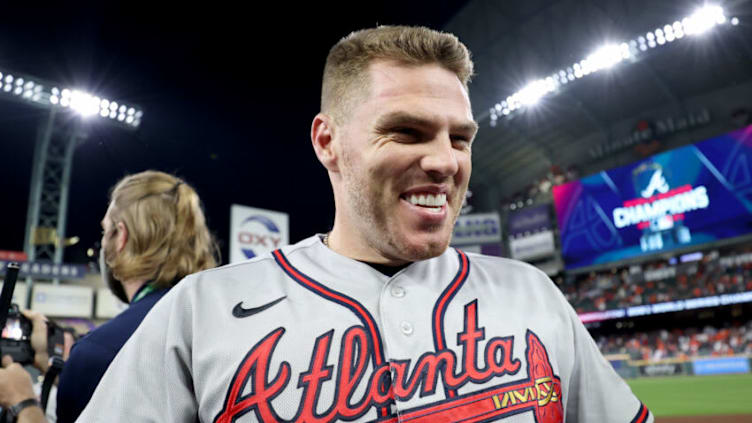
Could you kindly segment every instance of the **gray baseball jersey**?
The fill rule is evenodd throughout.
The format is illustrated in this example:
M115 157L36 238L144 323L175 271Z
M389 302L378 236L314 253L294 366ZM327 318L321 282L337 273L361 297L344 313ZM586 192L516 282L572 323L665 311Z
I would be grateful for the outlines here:
M389 278L368 265L334 253L316 236L253 260L198 273L183 280L153 308L109 368L78 422L292 422L523 422L636 423L653 422L653 417L606 361L566 300L544 273L524 263L449 249L437 258L413 263Z

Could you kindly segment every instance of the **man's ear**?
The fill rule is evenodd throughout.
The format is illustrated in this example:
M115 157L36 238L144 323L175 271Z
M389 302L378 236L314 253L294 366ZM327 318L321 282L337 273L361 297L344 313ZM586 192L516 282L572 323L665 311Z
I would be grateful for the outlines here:
M116 223L116 227L117 231L115 238L115 244L116 250L119 254L124 249L128 239L129 234L127 228L122 221Z
M338 172L338 157L334 147L334 123L331 117L322 113L318 113L315 117L312 123L311 132L311 139L314 150L317 157L327 170L334 172Z

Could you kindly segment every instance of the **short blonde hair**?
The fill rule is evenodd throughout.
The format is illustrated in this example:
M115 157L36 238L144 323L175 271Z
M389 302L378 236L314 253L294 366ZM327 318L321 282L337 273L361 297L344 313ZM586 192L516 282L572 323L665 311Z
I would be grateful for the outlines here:
M370 64L377 60L393 60L408 66L431 64L437 64L456 74L466 90L469 81L473 74L473 64L469 51L456 36L422 27L396 26L380 26L375 28L356 31L343 38L331 48L326 61L322 84L321 111L340 123L346 120L347 114L359 97L367 92L369 82L367 70Z
M123 222L128 231L128 238L123 251L108 261L116 280L143 278L151 281L152 285L159 288L170 287L189 274L215 267L219 260L219 252L215 242L208 229L198 196L194 189L182 180L167 173L151 170L127 176L117 183L111 193L110 219L114 223Z

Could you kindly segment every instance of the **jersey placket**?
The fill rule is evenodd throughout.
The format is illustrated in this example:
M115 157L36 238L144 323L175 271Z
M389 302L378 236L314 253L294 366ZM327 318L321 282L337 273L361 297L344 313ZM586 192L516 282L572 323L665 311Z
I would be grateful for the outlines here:
M433 272L445 276L441 278L426 278L430 273L423 263L409 267L390 278L380 291L379 317L382 335L392 377L392 385L395 396L395 405L398 415L410 409L444 400L447 391L439 372L428 372L433 376L418 381L414 373L416 368L429 362L437 353L435 341L433 322L438 299L454 282L458 282L458 277L454 274L459 269L455 266L451 272ZM458 290L461 284L455 284L454 289ZM445 351L452 348L444 346Z

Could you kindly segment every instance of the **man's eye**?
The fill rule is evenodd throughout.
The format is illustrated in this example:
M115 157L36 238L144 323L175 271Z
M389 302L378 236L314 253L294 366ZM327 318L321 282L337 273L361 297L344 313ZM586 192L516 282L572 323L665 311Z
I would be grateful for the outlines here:
M410 137L418 138L421 135L419 131L413 128L401 127L397 128L396 128L392 131L398 134Z
M468 137L464 136L456 135L458 136L451 136L451 139L453 143L458 144L465 146L470 144L470 140Z

